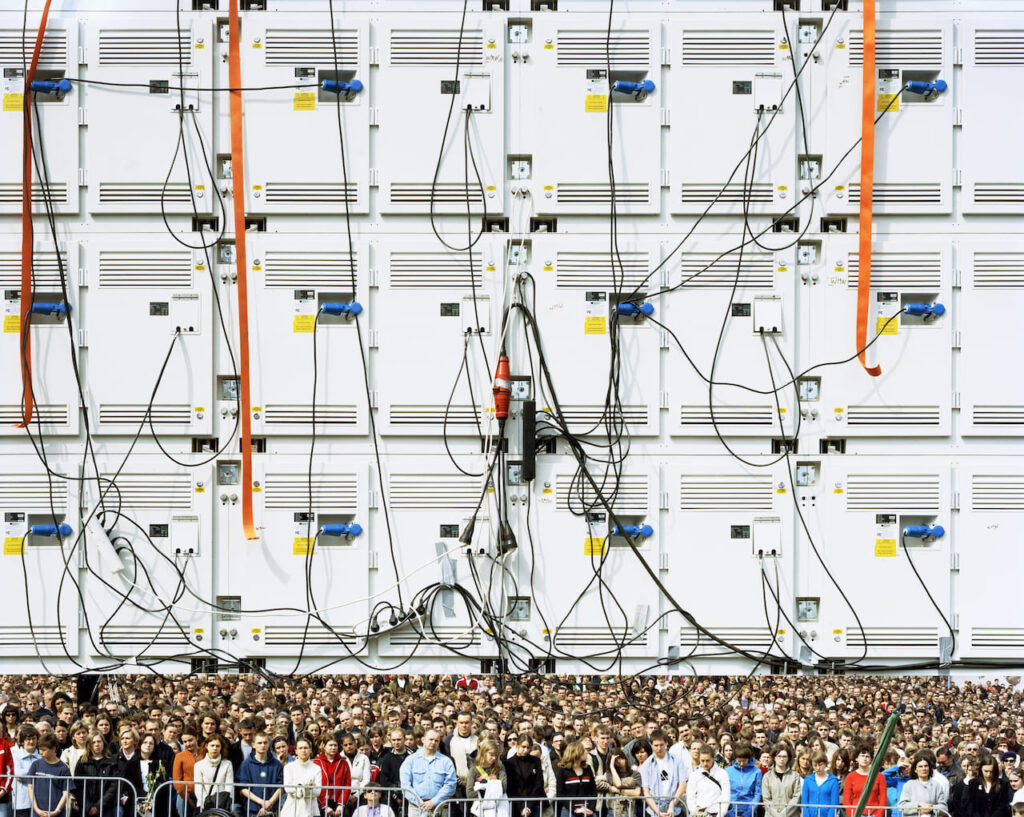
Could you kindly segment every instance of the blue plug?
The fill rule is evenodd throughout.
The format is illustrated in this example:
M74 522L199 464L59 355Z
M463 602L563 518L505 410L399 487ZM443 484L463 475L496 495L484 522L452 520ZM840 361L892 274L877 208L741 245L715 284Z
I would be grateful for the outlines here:
M620 80L613 83L613 91L620 93L634 95L638 100L641 96L645 96L655 90L655 83L650 79L640 82L624 81Z
M72 529L70 525L62 522L59 526L51 524L35 525L30 526L30 534L37 536L56 536L67 537L72 534Z
M944 536L945 531L943 527L939 525L913 525L903 528L903 536L906 537L923 539L927 540L941 538Z
M330 524L321 526L320 531L320 536L325 536L344 537L348 538L357 536L361 534L363 530L361 526L357 523L349 524Z
M652 526L646 524L644 525L624 525L625 535L632 537L641 536L648 538L653 535L654 531ZM612 535L620 535L618 526L613 526L612 531Z
M36 314L54 316L61 318L66 317L68 309L67 304L63 301L55 303L41 302L32 303L31 308L31 313Z
M653 304L645 303L638 306L632 303L626 302L617 304L617 314L625 316L634 316L638 317L641 315L649 316L653 314L654 310Z
M911 93L923 95L925 99L946 91L948 86L944 80L938 79L933 82L916 80L908 81L904 86L907 91Z
M321 310L324 314L337 316L342 315L349 315L354 316L359 314L364 310L360 303L354 301L351 303L322 303Z
M932 318L943 315L946 310L943 304L938 303L932 304L906 304L906 311L908 315L924 317L926 319Z
M323 80L321 84L322 90L333 93L343 95L348 98L362 91L364 86L361 81L355 79L349 82L336 80Z
M72 83L67 79L63 78L57 81L47 80L33 80L29 86L33 92L51 95L61 98L72 89Z

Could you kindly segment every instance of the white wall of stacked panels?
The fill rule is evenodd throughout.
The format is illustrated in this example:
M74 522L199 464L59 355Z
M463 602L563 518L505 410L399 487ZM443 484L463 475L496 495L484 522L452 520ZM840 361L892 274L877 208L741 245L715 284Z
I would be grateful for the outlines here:
M231 359L217 325L216 295L237 348L231 185L220 160L230 154L228 94L190 89L186 141L200 215L220 217L225 242L205 255L174 240L161 219L160 193L178 140L177 96L78 83L63 101L41 101L41 128L72 307L71 323L33 327L35 393L50 469L67 475L94 474L69 356L75 342L99 473L113 476L124 517L118 524L184 627L119 604L129 585L93 552L32 536L21 559L16 548L27 522L50 522L50 504L76 530L97 499L96 484L50 478L18 420L21 391L17 331L0 334L0 509L5 517L0 665L6 670L52 667L111 664L110 656L202 654L204 648L294 667L307 618L283 613L223 618L179 588L178 568L198 597L240 596L243 608L305 607L305 559L293 551L305 507L312 396L312 334L294 331L318 301L351 298L343 199L350 197L356 289L373 399L366 401L354 324L321 324L312 501L319 520L360 522L362 536L316 548L311 571L316 600L348 646L315 622L308 631L303 670L356 650L369 664L390 665L417 650L409 669L478 668L496 646L464 615L434 614L437 631L459 645L459 657L404 628L368 641L356 638L375 599L397 600L382 508L386 498L405 596L441 576L434 543L456 548L481 482L457 473L446 454L441 431L476 293L485 349L494 365L505 282L525 269L536 279L536 319L567 419L582 430L599 418L608 376L608 336L584 332L593 293L611 293L605 115L587 110L587 94L607 92L586 71L604 68L607 3L563 0L555 12L512 0L508 12L468 2L459 103L473 102L470 139L487 195L470 183L473 212L508 218L508 232L485 233L470 257L447 250L432 233L427 201L449 100L439 85L452 77L462 2L334 2L341 71L366 85L343 109L349 188L343 186L334 104L321 97L309 111L286 89L245 94L246 213L266 219L266 231L248 234L254 436L266 440L250 485L237 484L238 440L214 462L188 469L162 455L148 427L125 460L176 326L185 326L154 401L152 420L163 446L185 463L201 460L192 438L228 439L235 425ZM945 537L911 548L915 566L956 630L955 660L1024 659L1024 626L999 599L1015 598L1023 565L1020 526L1024 509L1024 387L1017 371L1024 334L1024 153L1018 148L1024 117L1015 96L1024 79L1024 2L879 0L877 65L905 79L945 79L949 90L929 101L907 95L877 126L872 307L883 318L901 304L942 302L947 312L931 323L901 316L871 350L884 375L871 379L856 362L815 370L800 423L795 498L785 462L751 468L728 454L709 423L708 389L664 332L648 322L623 327L622 401L632 433L615 511L656 531L640 549L681 604L714 633L755 652L770 647L777 616L770 594L765 622L758 548L778 552L762 564L794 620L800 599L818 599L817 617L796 627L819 654L852 659L867 645L873 663L936 659L947 630L901 552L887 557L885 521L942 524ZM802 195L799 154L815 155L826 175L860 135L862 25L859 1L830 17L817 0L787 10L792 49L770 0L614 3L612 78L653 79L657 89L643 100L617 99L614 107L619 246L631 288L674 249L747 151L759 104L777 105L798 61L809 143L805 150L793 93L759 146L749 205L755 233ZM629 548L613 547L603 575L624 609L608 625L594 587L572 611L569 603L593 577L586 522L566 509L575 460L561 447L539 457L534 484L509 487L519 550L507 559L506 595L533 596L529 619L510 623L510 639L552 647L560 670L583 666L567 656L611 650L626 635L625 667L637 671L677 647L702 672L749 666L703 640L667 606ZM804 235L771 232L742 253L735 304L715 378L769 389L764 349L753 327L758 310L780 308L779 348L795 371L854 354L859 150L855 149L816 196L791 211ZM173 3L55 0L39 68L91 80L179 84ZM269 0L269 9L242 12L242 85L314 84L334 67L326 1ZM737 267L736 253L652 304L706 374ZM21 113L0 113L0 271L6 314L18 313ZM673 285L742 239L742 164L718 203L648 285ZM714 412L732 450L755 463L769 462L779 423L771 396L716 387ZM219 8L180 13L186 88L227 87L227 0ZM466 243L462 113L456 112L436 191L437 227L451 245ZM475 421L488 376L475 337L469 352L477 407L461 381L446 420L450 449L468 471L483 466ZM197 245L182 157L170 172L164 209L177 237ZM21 57L21 9L0 12L0 58L6 93L16 93ZM60 290L52 240L41 207L36 210L36 299ZM772 656L815 662L793 627L780 623ZM864 634L818 562L794 508L797 502L820 553L861 617ZM240 495L252 490L259 540L243 538ZM518 320L509 345L513 375L530 374ZM790 435L799 414L791 390L780 392L783 426ZM380 494L369 420L375 412L386 497ZM42 4L30 0L27 43L32 44ZM555 233L530 232L530 219L558 219ZM472 587L467 555L456 556L457 580ZM510 457L520 452L519 418L512 419ZM512 162L527 159L529 178L511 179ZM200 131L216 178L201 170ZM493 570L490 555L475 556L483 575Z

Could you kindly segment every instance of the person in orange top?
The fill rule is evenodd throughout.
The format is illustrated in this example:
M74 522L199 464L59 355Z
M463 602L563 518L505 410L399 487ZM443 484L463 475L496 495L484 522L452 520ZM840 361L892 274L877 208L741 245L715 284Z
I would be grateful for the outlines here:
M197 743L197 731L195 724L185 723L181 737L185 749L175 755L173 766L173 773L174 787L178 795L177 805L179 817L189 817L196 805L195 798L194 786L187 784L194 781L194 771L195 763L205 757L205 748Z
M846 776L843 786L842 805L846 807L849 817L853 817L868 779L868 774L874 755L874 746L868 741L860 741L856 744L854 758L857 767ZM884 778L880 773L875 780L864 810L865 817L886 817L887 793Z

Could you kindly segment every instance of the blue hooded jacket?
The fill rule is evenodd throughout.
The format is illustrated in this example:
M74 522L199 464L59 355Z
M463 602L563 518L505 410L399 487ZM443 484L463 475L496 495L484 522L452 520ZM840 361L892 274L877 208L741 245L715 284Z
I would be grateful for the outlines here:
M254 749L243 761L240 767L235 780L239 790L245 788L254 796L263 800L269 800L283 783L283 766L272 753L268 753L267 760L262 762L256 759L256 754ZM261 808L259 804L247 798L241 797L246 805L245 814L251 817L257 814ZM277 807L281 805L279 800Z
M726 769L730 782L730 799L731 803L728 813L728 817L755 817L757 806L762 801L762 773L753 761L749 760L746 766L740 767L735 762Z

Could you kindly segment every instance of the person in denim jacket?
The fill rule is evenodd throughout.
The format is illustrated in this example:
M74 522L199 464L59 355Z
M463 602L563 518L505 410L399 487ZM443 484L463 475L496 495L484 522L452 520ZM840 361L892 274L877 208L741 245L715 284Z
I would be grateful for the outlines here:
M400 769L400 780L404 795L409 805L409 817L426 817L445 801L454 795L457 779L455 766L452 760L438 752L440 736L436 730L431 729L425 733L422 747L404 761Z

